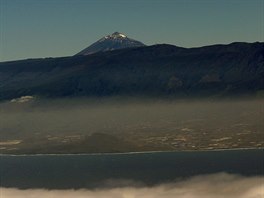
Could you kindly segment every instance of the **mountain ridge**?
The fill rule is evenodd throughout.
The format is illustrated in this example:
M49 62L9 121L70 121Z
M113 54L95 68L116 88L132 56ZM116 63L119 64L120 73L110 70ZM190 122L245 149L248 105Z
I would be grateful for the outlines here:
M0 100L11 99L27 95L34 95L46 97L59 97L100 96L98 97L121 95L128 95L156 97L201 97L222 96L239 95L243 94L255 95L263 92L264 88L263 84L264 74L264 43L259 42L253 43L236 43L238 42L227 45L216 45L197 48L183 48L165 44L141 47L139 48L129 48L103 52L100 52L85 56L78 56L54 58L36 59L31 59L0 63Z

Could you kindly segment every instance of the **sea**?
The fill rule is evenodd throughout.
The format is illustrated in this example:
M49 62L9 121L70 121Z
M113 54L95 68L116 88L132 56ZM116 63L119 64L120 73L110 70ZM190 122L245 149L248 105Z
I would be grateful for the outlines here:
M168 152L124 153L122 154L97 154L63 155L0 155L0 176L1 180L0 185L5 188L32 189L89 189L115 187L123 187L120 185L140 185L153 186L163 183L176 181L185 178L189 178L198 175L202 175L218 173L228 173L246 176L264 176L264 149L241 149L239 150L198 151Z

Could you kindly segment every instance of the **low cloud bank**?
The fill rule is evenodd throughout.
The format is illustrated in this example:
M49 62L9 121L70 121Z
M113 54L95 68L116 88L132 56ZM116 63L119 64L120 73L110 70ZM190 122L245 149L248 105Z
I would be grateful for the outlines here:
M264 197L264 177L243 177L241 176L223 173L219 173L217 174L198 176L185 180L172 183L168 183L153 187L126 187L106 189L89 190L85 189L75 190L56 190L34 189L23 190L12 188L0 188L0 198L62 198L103 198L162 198L213 198L260 198Z

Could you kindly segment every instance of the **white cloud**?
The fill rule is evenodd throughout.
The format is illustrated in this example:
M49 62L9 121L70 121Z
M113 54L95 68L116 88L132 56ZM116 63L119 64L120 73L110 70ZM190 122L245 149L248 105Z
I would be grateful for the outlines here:
M216 174L199 176L198 176L182 181L175 182L152 187L124 187L120 188L89 190L85 189L75 190L56 190L34 189L21 190L12 188L1 188L0 198L62 198L111 198L260 198L264 197L264 177L245 177L223 173Z
M32 96L22 96L19 98L13 99L9 102L16 103L23 103L28 102L33 100L35 98Z

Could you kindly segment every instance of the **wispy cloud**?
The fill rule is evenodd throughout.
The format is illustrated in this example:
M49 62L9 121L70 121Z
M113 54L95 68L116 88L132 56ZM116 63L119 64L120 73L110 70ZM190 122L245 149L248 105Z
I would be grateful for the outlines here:
M106 198L162 198L213 198L260 198L264 197L264 177L243 177L241 176L223 173L217 173L219 174L205 175L193 177L186 180L164 184L153 187L135 187L105 188L99 188L95 190L80 189L78 190L57 190L35 189L22 190L13 188L1 188L0 198L62 198Z

